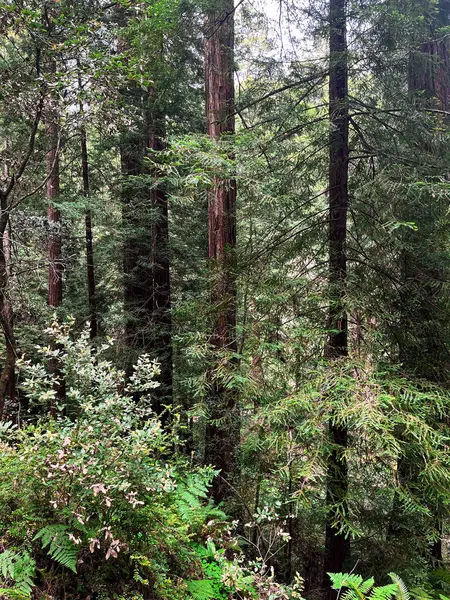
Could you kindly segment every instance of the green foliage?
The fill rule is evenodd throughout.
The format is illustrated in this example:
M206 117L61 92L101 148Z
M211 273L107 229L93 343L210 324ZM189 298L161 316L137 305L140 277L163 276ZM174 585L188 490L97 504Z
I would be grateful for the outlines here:
M71 570L76 573L78 550L74 543L69 537L68 528L63 525L48 525L37 532L32 541L41 540L43 550L48 547L48 555L59 564Z
M368 599L375 600L388 600L395 598L398 600L409 600L410 596L405 584L399 576L393 573L388 574L394 583L382 586L375 586L374 577L364 580L361 575L355 574L329 573L333 589L340 591L340 597L344 600L364 600Z
M7 549L0 553L0 574L3 585L11 581L13 582L13 587L7 590L0 589L0 593L12 600L22 600L29 597L33 586L33 582L35 571L35 563L31 555L27 552L20 552Z
M224 598L224 596L217 596L213 588L211 581L207 580L195 580L187 582L187 588L193 600L213 600L219 598Z
M178 483L177 492L177 500L178 508L183 519L192 526L200 525L211 519L224 522L227 518L226 514L214 505L211 499L208 499L208 484L212 478L218 473L212 470L208 475L208 479L202 480L201 477L189 475Z
M87 330L77 337L72 337L71 320L60 326L55 320L49 331L54 343L38 349L43 362L22 361L23 385L32 404L45 405L54 397L55 376L47 366L56 355L61 366L59 377L64 377L67 385L66 404L58 405L56 418L43 418L23 428L5 427L2 433L0 461L0 504L5 507L0 516L5 543L9 548L0 554L0 570L5 584L12 583L11 594L18 592L29 593L33 587L34 561L48 570L58 564L61 579L67 586L82 576L81 585L93 586L100 591L124 585L132 593L133 585L150 587L160 600L184 599L188 585L194 594L205 594L208 585L221 592L218 598L226 598L233 589L251 590L253 578L243 572L236 558L226 559L223 551L208 541L208 550L203 553L202 545L209 536L240 557L240 553L224 512L214 506L208 495L209 485L216 472L210 468L191 467L182 456L173 456L170 466L166 459L170 439L151 409L151 395L157 384L158 365L144 356L140 358L128 383L124 385L124 374L101 355L109 349L108 344L92 353ZM13 552L12 547L27 544L32 550L30 554ZM81 574L77 572L79 556L90 557ZM133 397L135 391L140 391L139 406ZM212 578L213 564L220 565Z

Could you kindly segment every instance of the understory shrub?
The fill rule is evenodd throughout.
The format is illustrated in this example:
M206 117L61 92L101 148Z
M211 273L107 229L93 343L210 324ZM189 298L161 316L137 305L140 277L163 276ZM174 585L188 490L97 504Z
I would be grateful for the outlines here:
M239 550L225 515L208 497L208 487L215 473L211 468L194 468L183 457L173 455L174 437L162 429L159 419L151 410L152 391L157 385L159 366L144 355L140 358L128 383L124 374L103 357L106 346L92 350L87 331L73 340L70 322L60 325L54 322L48 332L51 343L38 349L41 361L20 360L22 386L29 402L29 409L19 424L3 423L0 428L0 595L6 598L86 598L93 593L106 598L151 598L162 600L221 598L256 598L254 578L246 575L237 560ZM44 418L32 416L43 413L45 408L48 416ZM228 575L233 569L236 575L234 579Z

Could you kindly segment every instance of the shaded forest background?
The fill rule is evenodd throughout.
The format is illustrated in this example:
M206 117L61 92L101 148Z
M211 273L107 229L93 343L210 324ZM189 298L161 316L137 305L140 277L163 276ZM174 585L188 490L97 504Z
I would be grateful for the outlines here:
M7 598L198 598L336 598L346 586L347 598L442 600L450 596L448 562L450 483L450 306L449 147L450 135L450 0L282 0L270 19L265 6L249 0L0 0L0 322L3 335L0 352L0 596ZM374 581L332 579L328 573L357 573Z

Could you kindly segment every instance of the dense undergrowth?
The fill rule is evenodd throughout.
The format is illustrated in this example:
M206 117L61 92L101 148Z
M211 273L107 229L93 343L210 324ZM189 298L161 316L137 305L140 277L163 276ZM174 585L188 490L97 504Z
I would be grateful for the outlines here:
M74 337L70 320L62 325L54 322L47 332L50 344L37 348L34 360L20 360L22 387L28 403L26 412L17 422L3 422L0 426L0 597L8 600L76 598L83 599L149 600L298 599L304 594L302 577L293 575L290 585L278 584L277 558L287 547L290 538L286 519L276 515L277 506L261 509L249 519L233 521L210 500L209 487L216 473L212 468L196 466L184 451L175 412L169 418L173 426L164 430L159 417L151 410L152 392L158 385L159 365L144 355L139 359L129 379L106 358L113 342L94 349L90 344L88 331ZM409 592L401 579L391 574L391 584L383 574L377 588L373 579L364 579L359 575L334 575L331 581L344 600L388 600L394 596L400 600L446 600L450 592L450 578L443 568L419 579ZM315 399L311 390L287 408L290 416L308 424L307 398ZM396 447L394 434L375 452L393 460L385 448ZM352 388L353 405L358 405L359 428L367 417ZM431 458L436 456L443 439L429 445ZM350 418L340 388L342 418ZM432 478L424 468L428 489L432 494ZM393 408L389 405L389 416L394 433L395 423ZM65 389L64 404L59 399L62 385ZM367 572L364 558L358 566ZM283 411L278 411L281 426Z
M20 598L147 598L162 600L241 598L297 598L296 585L287 590L274 583L264 564L246 564L230 520L208 497L209 485L215 474L212 469L195 467L175 449L179 440L164 433L159 420L149 407L159 367L144 356L139 361L129 384L125 384L125 375L101 356L107 345L94 353L88 342L88 331L75 341L70 338L70 323L60 326L54 323L50 330L52 344L39 348L41 362L21 361L23 387L29 401L28 417L19 424L1 423L0 488L0 528L2 532L0 559L1 596L12 600ZM58 390L64 380L65 404L58 403ZM45 413L53 416L32 418ZM54 370L55 359L61 368Z

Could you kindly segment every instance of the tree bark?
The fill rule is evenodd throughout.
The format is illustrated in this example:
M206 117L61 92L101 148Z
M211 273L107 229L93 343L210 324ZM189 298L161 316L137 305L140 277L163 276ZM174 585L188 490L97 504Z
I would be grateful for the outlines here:
M166 110L159 97L156 83L144 91L137 85L121 90L124 103L135 105L137 117L134 126L123 132L120 151L123 182L121 195L124 232L124 253L123 257L125 321L126 371L131 375L133 362L139 354L148 353L160 363L161 373L158 379L160 385L153 393L155 411L161 416L164 426L168 416L165 406L172 404L173 362L169 241L169 219L168 198L158 168L146 161L147 155L151 150L153 162L157 163L157 153L164 149ZM116 15L121 27L127 27L128 17L125 7L119 7ZM128 51L128 42L123 38L118 41L122 52ZM163 36L160 37L160 52L163 57Z
M62 304L62 276L63 272L62 251L61 224L61 218L60 211L55 207L53 203L58 197L60 193L59 139L59 128L56 111L51 109L45 126L48 149L46 155L46 165L47 183L46 187L48 203L48 218L49 228L48 251L49 270L48 277L48 302L49 306L57 308Z
M211 341L215 354L215 363L210 370L208 407L209 411L209 420L206 431L205 461L220 470L220 476L214 481L212 492L216 501L221 501L230 495L230 485L235 476L239 431L239 418L235 391L228 389L221 380L219 371L230 367L232 363L228 357L230 353L236 352L236 289L234 268L236 239L236 182L232 179L223 180L217 179L214 188L209 194L208 213L208 253L213 272L212 303L214 310L214 320ZM220 9L207 15L205 50L206 114L208 135L215 140L219 140L225 135L232 135L235 130L234 107L234 0L221 0Z
M87 285L89 312L90 332L90 339L93 340L98 336L98 322L97 313L96 290L93 241L92 218L90 209L87 209L85 216L86 263L87 271ZM86 128L84 122L82 122L80 130L81 155L82 167L83 193L86 198L90 198L90 178ZM82 118L84 119L84 112L82 104L80 102L80 109Z
M419 50L411 53L409 65L409 88L412 93L420 92L420 99L429 104L431 100L438 105L440 110L447 112L449 108L450 94L450 46L447 34L441 33L438 29L450 26L450 0L439 0L435 13L430 18L428 39L422 43ZM448 117L444 118L448 123Z
M329 333L325 349L325 358L332 360L345 358L348 354L348 325L345 304L347 273L346 239L347 231L349 150L348 143L349 120L348 107L348 65L346 31L346 0L330 0L329 10L330 30L329 118L331 127L329 147L329 271L330 305L328 319ZM339 528L339 506L345 505L348 485L347 463L343 454L348 444L348 432L343 426L329 424L329 434L333 449L328 461L326 498L327 514L325 538L324 585L327 590L327 596L330 600L337 597L337 592L329 587L328 572L344 572L344 565L349 552L349 539Z
M2 208L2 213L0 217L0 234L1 238L0 251L0 320L3 331L5 342L5 361L0 373L0 420L3 419L6 398L15 399L15 376L16 348L13 324L13 315L11 306L7 296L10 276L10 239L8 230L9 216L9 211L7 205L7 199L2 195L0 199Z
M47 250L49 266L48 277L48 306L56 308L61 307L63 296L63 281L62 238L61 230L62 226L60 211L54 205L60 194L60 161L59 157L60 129L58 121L58 111L50 95L47 99L47 112L45 122L45 129L47 145L46 160L46 192L48 203L47 214L49 230ZM57 359L52 359L49 366L56 382L55 387L56 397L59 401L63 401L65 397L65 383ZM56 60L51 59L49 65L49 74L56 74ZM56 413L56 407L53 400L50 405L50 412L53 417Z
M172 403L173 369L171 299L170 259L169 252L169 222L168 199L167 194L158 180L159 174L157 167L152 167L151 172L154 178L154 184L151 191L152 221L152 254L151 258L152 270L152 316L153 328L152 347L153 354L161 361L160 387L155 390L156 404L155 408L159 414L164 414L164 405ZM157 115L158 111L150 110L147 128L149 136L148 143L148 149L154 152L164 151L164 140L165 134L164 115Z

